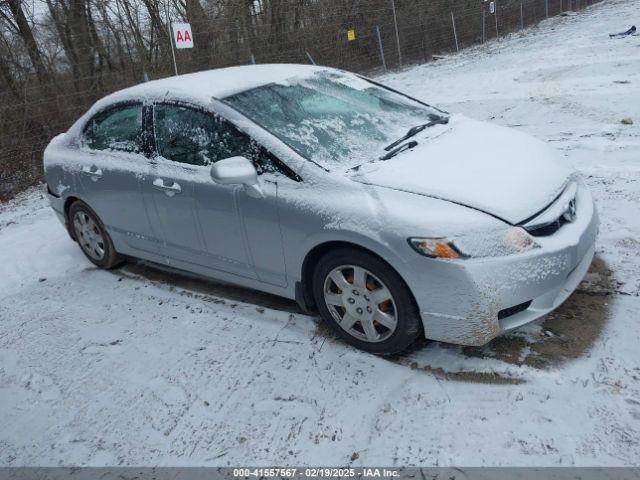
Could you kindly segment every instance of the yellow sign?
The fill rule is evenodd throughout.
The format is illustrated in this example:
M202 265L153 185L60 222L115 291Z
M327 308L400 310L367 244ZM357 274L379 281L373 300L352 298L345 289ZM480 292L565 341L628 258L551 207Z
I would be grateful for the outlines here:
M347 31L347 35L348 41L354 41L356 38L355 30L352 29Z

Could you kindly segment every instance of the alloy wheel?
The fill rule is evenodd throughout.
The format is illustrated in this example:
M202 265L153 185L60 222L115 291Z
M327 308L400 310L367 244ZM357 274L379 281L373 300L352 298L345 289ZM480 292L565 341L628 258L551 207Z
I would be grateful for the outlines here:
M354 337L362 341L374 343L381 342L389 338L397 328L397 309L391 292L383 282L367 269L354 265L342 265L332 270L327 276L324 283L323 292L326 305L332 316L342 329Z
M84 211L77 211L74 216L73 222L78 242L85 253L93 259L100 262L104 257L105 253L105 242L99 227L93 219Z

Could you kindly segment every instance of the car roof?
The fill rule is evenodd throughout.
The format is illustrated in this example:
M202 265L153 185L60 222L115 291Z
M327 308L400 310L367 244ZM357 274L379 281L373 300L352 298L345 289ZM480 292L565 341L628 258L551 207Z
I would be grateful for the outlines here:
M231 95L272 83L284 82L295 77L308 77L315 72L326 71L338 71L332 68L298 64L261 64L229 67L169 77L143 83L117 91L100 99L71 126L67 133L69 139L78 138L87 121L100 111L119 103L135 101L151 102L170 99L205 105L210 103L213 98L222 99Z
M174 76L139 84L114 93L104 98L102 103L114 103L120 100L129 100L133 98L165 97L168 93L173 97L186 97L207 102L213 97L220 99L238 93L272 83L283 82L293 77L308 76L315 72L328 70L328 68L296 64L261 64L230 67Z

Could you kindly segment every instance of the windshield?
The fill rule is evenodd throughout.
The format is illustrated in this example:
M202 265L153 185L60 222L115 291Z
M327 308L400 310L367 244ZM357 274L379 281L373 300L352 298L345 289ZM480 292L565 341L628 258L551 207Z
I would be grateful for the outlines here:
M408 128L427 122L435 115L442 116L443 112L373 84L356 76L331 72L319 72L310 77L289 80L284 84L270 84L227 97L226 102L290 146L304 157L329 170L345 170L378 158L383 154L385 146L406 134Z

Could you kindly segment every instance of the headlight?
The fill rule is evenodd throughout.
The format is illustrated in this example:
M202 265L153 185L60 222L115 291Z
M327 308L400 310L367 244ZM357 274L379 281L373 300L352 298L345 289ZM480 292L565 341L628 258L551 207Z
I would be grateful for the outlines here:
M409 243L419 254L435 258L466 258L470 257L477 258L504 256L528 251L540 247L531 236L521 226L504 228L478 232L470 232L462 235L458 235L451 239L437 238L410 238Z

